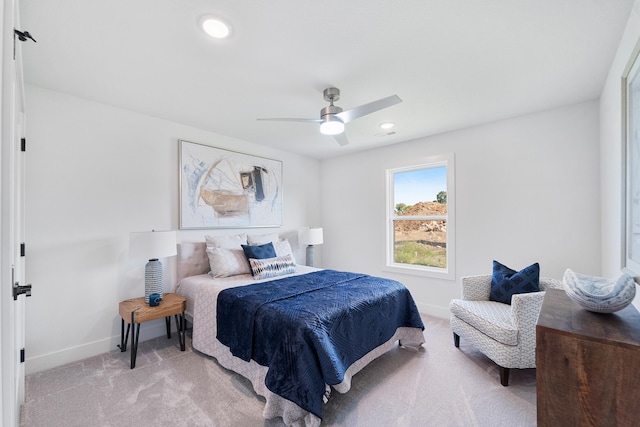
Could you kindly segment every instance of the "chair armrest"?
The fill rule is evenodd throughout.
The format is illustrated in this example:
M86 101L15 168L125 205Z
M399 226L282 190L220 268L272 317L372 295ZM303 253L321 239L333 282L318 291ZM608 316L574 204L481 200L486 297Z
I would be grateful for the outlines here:
M533 339L535 339L535 328L543 302L546 289L563 289L563 282L558 280L546 277L540 277L540 292L516 294L512 295L511 307L512 317L517 328L522 331L526 330L533 334Z
M478 275L476 276L466 276L461 278L462 292L462 300L483 301L488 301L489 299L491 287L491 275Z
M520 331L520 340L526 342L535 343L536 334L535 329L544 298L545 292L537 292L518 294L512 295L511 308L512 318L514 322L514 326Z

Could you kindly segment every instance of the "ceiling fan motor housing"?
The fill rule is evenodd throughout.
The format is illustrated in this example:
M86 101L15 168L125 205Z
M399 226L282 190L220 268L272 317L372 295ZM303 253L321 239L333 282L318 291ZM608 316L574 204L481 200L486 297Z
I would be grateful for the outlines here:
M330 105L320 110L320 117L323 118L327 115L335 115L342 112L343 110L341 107L332 105Z

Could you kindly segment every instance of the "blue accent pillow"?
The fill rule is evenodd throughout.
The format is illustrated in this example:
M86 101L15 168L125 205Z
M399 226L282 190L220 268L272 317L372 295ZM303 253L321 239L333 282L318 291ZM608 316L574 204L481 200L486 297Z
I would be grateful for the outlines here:
M271 242L261 245L251 246L253 245L241 245L247 259L248 260L252 259L257 259L276 258L276 253L273 244Z
M494 260L493 263L493 270L491 283L490 300L511 305L511 295L523 293L536 292L540 291L539 282L539 276L540 268L537 262L517 272Z

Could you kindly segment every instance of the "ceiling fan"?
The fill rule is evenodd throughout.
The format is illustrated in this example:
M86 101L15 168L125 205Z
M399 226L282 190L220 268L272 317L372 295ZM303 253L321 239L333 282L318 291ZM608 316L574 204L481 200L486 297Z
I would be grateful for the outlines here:
M349 142L344 131L344 124L361 117L402 102L402 99L395 95L384 98L343 111L344 110L340 107L333 104L340 99L340 90L331 86L323 91L324 100L331 104L320 111L320 119L288 118L259 118L256 120L271 121L282 121L305 122L320 123L320 132L326 135L332 135L340 145L345 145Z

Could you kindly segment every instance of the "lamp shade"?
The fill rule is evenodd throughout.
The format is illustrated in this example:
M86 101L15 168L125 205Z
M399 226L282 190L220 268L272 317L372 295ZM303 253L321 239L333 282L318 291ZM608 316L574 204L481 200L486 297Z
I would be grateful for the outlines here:
M302 237L302 243L306 245L318 245L323 243L323 230L320 226L316 228L308 228L303 230Z
M132 258L147 259L147 260L172 256L177 254L176 239L176 231L150 231L146 232L130 232L130 255Z

